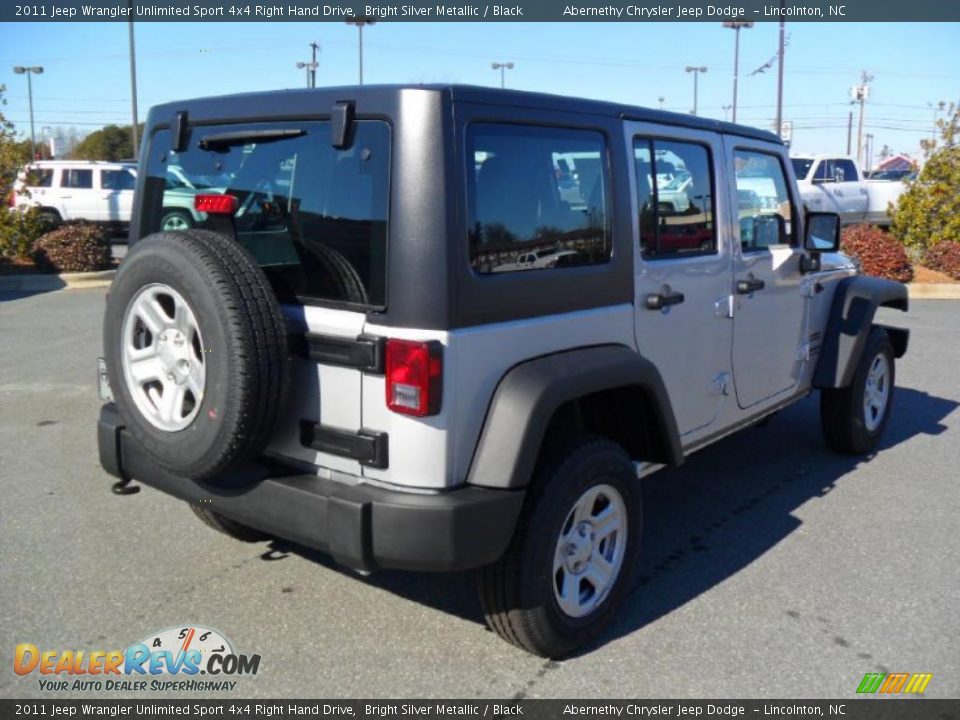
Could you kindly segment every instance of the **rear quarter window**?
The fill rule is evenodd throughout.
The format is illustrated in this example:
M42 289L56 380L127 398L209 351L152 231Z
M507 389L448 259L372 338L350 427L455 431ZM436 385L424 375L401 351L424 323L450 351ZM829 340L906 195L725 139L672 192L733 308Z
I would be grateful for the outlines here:
M474 123L467 128L468 177L469 237L470 263L473 270L481 274L527 271L540 271L606 263L611 258L612 246L608 208L610 189L604 134L588 130L486 123Z

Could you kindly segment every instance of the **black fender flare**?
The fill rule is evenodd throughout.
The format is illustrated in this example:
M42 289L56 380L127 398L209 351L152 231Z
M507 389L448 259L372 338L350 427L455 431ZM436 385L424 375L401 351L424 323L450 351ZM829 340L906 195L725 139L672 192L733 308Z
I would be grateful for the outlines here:
M816 388L843 388L850 384L872 326L877 308L881 306L894 308L906 312L908 308L908 296L906 286L898 282L868 276L854 276L841 280L836 289L812 384ZM891 336L897 358L906 353L910 330L899 328L885 328Z
M604 345L577 349L535 358L514 366L504 375L493 394L467 478L468 485L516 489L525 487L531 479L548 424L556 411L564 404L597 392L623 388L640 389L645 405L636 409L639 433L641 422L650 424L654 439L652 456L642 459L653 463L679 465L684 459L673 410L661 376L654 364L632 349L621 345Z

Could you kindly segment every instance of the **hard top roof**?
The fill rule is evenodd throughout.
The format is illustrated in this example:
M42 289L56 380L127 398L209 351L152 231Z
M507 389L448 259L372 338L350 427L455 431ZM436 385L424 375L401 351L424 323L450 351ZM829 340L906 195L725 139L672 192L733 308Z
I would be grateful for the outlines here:
M453 84L399 84L329 87L268 91L177 101L155 106L151 111L151 122L164 123L178 110L189 110L191 120L211 120L221 117L243 117L248 120L264 113L261 108L268 107L273 115L280 106L303 112L307 107L316 109L318 103L368 99L381 95L412 91L427 91L444 93L454 102L461 102L518 107L618 117L626 119L685 127L742 136L782 144L781 139L771 132L747 126L691 115L603 101L516 90ZM238 114L241 108L247 108L246 113ZM263 101L270 99L269 106Z

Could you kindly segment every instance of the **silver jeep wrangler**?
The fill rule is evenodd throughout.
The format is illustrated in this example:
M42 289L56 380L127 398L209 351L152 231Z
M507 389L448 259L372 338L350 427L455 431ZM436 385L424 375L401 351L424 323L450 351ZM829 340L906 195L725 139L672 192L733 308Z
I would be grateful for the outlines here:
M860 454L875 448L892 410L895 359L906 353L909 332L873 323L878 306L908 309L903 285L862 276L838 248L839 220L829 213L804 213L786 148L770 133L706 119L599 102L458 85L300 90L191 100L158 106L149 115L137 181L130 250L112 285L104 322L104 383L114 399L102 408L98 434L101 461L122 493L131 478L186 500L207 524L245 541L275 536L325 551L352 569L479 570L481 599L489 625L503 638L535 654L562 657L596 637L631 587L642 542L641 477L820 390L824 435L837 451ZM165 232L168 168L216 189L195 195L198 226Z

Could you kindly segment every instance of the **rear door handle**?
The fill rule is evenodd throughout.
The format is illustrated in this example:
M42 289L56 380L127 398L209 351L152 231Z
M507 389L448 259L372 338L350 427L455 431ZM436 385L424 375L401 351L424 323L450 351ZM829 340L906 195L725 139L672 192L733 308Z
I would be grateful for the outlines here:
M765 288L765 281L753 278L747 278L736 282L736 292L739 294L750 294Z
M683 303L685 299L684 294L679 292L666 290L659 293L646 295L646 307L650 310L660 310L666 307Z

